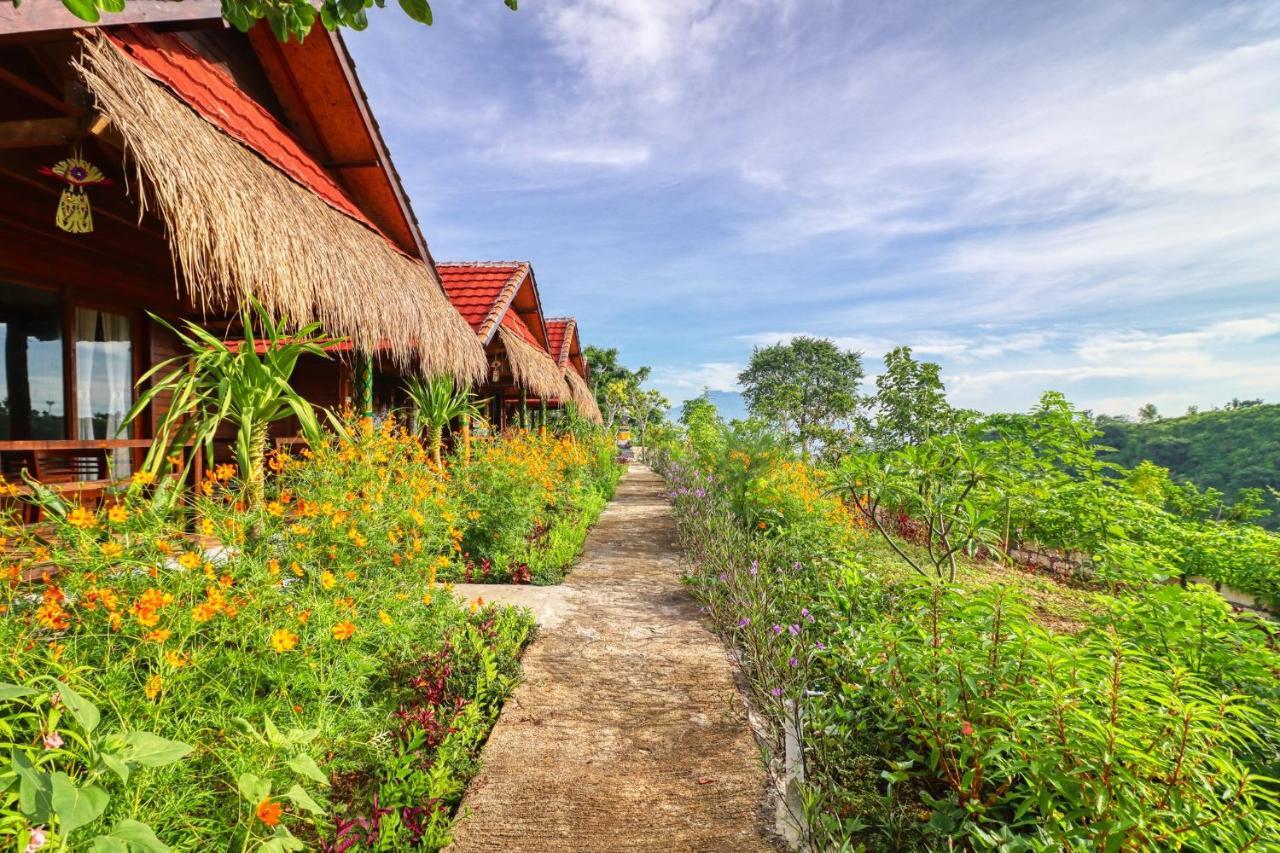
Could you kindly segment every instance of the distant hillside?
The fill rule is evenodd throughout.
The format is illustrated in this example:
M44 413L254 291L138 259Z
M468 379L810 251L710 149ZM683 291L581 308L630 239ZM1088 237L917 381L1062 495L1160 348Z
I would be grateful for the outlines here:
M1261 404L1139 423L1102 417L1097 424L1105 431L1100 443L1117 449L1106 457L1128 467L1146 459L1169 469L1177 479L1222 491L1230 503L1238 489L1252 487L1280 487L1280 405ZM1258 522L1266 527L1280 530L1280 507L1274 498L1268 498L1267 505L1274 514Z

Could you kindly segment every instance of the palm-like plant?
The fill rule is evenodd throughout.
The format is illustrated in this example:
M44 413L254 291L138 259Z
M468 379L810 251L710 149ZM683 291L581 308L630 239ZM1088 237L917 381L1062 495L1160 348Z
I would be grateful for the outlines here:
M456 386L452 377L440 374L423 379L414 375L406 380L406 391L414 407L414 429L425 431L428 445L434 462L440 465L444 428L459 417L468 420L480 414L479 405L469 389Z
M242 311L243 339L234 346L187 320L183 332L153 314L152 318L176 334L189 352L157 364L138 381L140 386L155 378L130 411L125 421L136 419L161 394L172 394L170 405L157 426L155 440L144 463L144 470L159 473L168 468L173 450L189 445L204 450L212 462L215 435L226 422L235 427L234 450L244 484L244 496L249 506L261 506L270 424L290 416L297 417L303 436L314 444L320 440L320 426L315 409L288 384L298 359L305 353L327 357L317 323L308 324L291 336L285 336L285 322L276 323L259 303L251 299ZM264 334L265 348L260 354L254 332L255 319Z

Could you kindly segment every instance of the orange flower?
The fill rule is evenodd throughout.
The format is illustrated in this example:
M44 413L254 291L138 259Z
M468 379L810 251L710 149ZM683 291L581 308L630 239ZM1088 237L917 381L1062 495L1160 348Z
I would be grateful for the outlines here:
M95 514L82 506L78 506L68 515L67 520L71 525L80 529L89 529L96 526L97 520Z
M170 637L172 632L168 629L157 629L144 635L145 640L158 643L163 643Z
M271 648L278 653L283 653L296 648L299 639L297 635L287 629L281 628L274 631L271 637L270 642Z
M321 586L326 590L332 589L336 583L336 578L332 571L326 571L321 574L320 580Z
M215 604L204 602L195 607L192 611L192 615L193 621L200 623L207 622L218 613L219 609Z
M185 666L189 663L189 658L180 652L172 650L166 653L165 658L166 662L175 669L179 669Z
M138 471L133 474L131 478L131 482L141 485L147 485L155 481L155 474L148 471Z
M178 559L178 563L183 569L191 570L200 566L202 562L202 556L197 552L189 551L182 554Z
M263 799L257 806L255 812L258 819L268 826L275 826L279 824L283 810L280 804L273 801L269 797Z
M145 695L148 700L154 700L159 694L163 688L164 680L160 675L154 675L145 683L144 690Z
M102 544L101 549L103 556L108 559L113 559L120 556L123 552L124 548L120 543L108 541Z
M297 562L295 561L291 563L290 569L293 574L300 577L304 574L304 568Z
M343 641L348 639L356 633L356 626L349 621L345 620L334 625L332 629L332 635L335 640Z
M129 516L129 512L127 508L121 505L117 504L110 507L107 514L108 520L113 523L122 523L128 520Z

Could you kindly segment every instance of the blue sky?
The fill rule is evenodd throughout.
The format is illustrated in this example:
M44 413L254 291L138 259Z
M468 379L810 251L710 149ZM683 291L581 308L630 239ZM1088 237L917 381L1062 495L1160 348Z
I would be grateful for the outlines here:
M395 8L372 15L370 29L346 39L435 258L532 260L547 313L577 315L588 343L618 347L626 364L652 366L655 384L676 403L707 388L731 391L753 348L800 334L827 336L864 353L869 376L886 350L902 342L941 365L954 403L986 410L1024 409L1049 387L1096 411L1131 413L1148 401L1170 414L1239 397L1280 401L1280 7L1274 3L867 2L848 0L527 0L512 14L498 0L436 0L434 27L415 26Z

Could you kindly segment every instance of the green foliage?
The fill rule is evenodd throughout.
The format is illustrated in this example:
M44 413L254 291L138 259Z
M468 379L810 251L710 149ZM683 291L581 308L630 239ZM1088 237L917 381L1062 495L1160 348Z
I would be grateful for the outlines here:
M405 388L413 407L413 428L426 431L428 447L436 464L440 465L444 429L456 420L478 417L481 413L481 406L468 388L458 388L452 377L445 375L437 375L425 380L417 376L408 377L405 381Z
M205 450L212 464L215 440L224 423L236 429L232 446L246 487L246 496L251 506L261 505L270 424L289 417L297 418L303 436L314 442L320 441L320 426L313 407L288 384L298 360L302 355L326 356L318 323L308 324L291 337L285 334L287 323L275 321L258 302L251 300L242 311L243 339L233 346L188 320L183 333L153 314L153 320L172 330L189 352L153 366L137 383L145 389L125 418L126 424L142 416L153 402L168 396L168 406L155 431L155 439L144 465L145 472L163 472L171 463L172 454L190 444ZM265 333L263 353L257 353L258 341L253 330L255 318Z
M361 31L368 26L367 11L374 7L385 8L387 0L322 0L318 3L307 0L222 0L222 17L242 32L246 32L259 20L265 19L280 42L295 38L301 41L310 33L318 17L324 27L332 31L343 27ZM127 0L62 0L63 5L73 14L85 21L96 23L101 20L101 12L116 13L126 10ZM428 25L433 23L433 15L428 0L398 0L400 8L412 20ZM518 7L518 0L504 0L504 4L514 12ZM22 0L14 0L14 6L21 5Z
M1213 510L1214 515L1231 516L1235 505L1246 503L1250 515L1257 510L1268 510L1268 516L1254 516L1262 526L1280 530L1280 503L1266 488L1280 486L1280 406L1246 401L1249 405L1239 404L1223 409L1141 423L1101 416L1096 421L1102 433L1098 443L1115 450L1103 454L1105 459L1133 469L1145 460L1169 470L1177 484L1193 484L1221 496L1222 506Z
M103 715L95 704L60 678L82 678L85 673L61 672L31 677L23 684L0 683L0 755L8 755L7 762L0 757L0 838L13 837L16 849L26 849L38 832L66 844L86 844L96 851L146 851L158 853L169 850L145 824L124 817L96 834L79 830L97 822L114 799L130 791L130 782L140 770L162 767L182 760L192 751L190 746L143 731L125 731L118 728L98 729Z
M655 390L647 392L641 387L652 371L648 366L632 370L622 365L616 348L602 348L587 346L584 351L584 357L588 365L592 388L599 407L604 416L606 430L612 431L624 413L641 420L636 426L642 430L655 421L660 422L665 419L665 410L668 404Z
M913 360L910 347L899 346L884 356L885 371L876 378L877 392L871 400L874 418L870 436L877 448L890 449L920 442L931 436L950 431L955 425L957 414L947 402L938 364Z
M860 353L840 350L832 341L800 336L785 344L754 349L749 366L738 376L748 408L752 415L776 425L780 432L793 437L807 460L815 442L838 443L842 429L853 422L859 407L858 386L863 376Z

